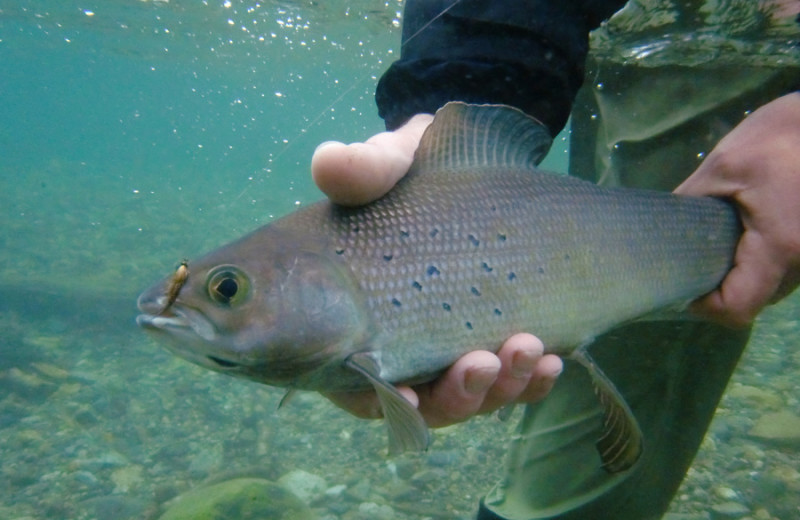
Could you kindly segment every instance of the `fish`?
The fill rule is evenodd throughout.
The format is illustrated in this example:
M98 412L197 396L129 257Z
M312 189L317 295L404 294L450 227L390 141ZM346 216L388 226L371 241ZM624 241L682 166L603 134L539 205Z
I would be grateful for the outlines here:
M390 453L426 449L431 439L422 415L397 390L397 385L432 381L464 353L480 349L497 352L506 338L518 332L533 332L546 344L546 352L579 361L591 374L604 414L603 434L596 444L604 468L613 473L631 468L641 455L643 440L637 421L619 392L592 360L588 347L594 337L618 326L666 310L684 308L690 301L717 288L730 268L742 227L735 208L727 200L603 186L537 168L552 140L543 124L513 107L450 102L438 111L422 138L409 173L381 199L359 207L343 207L325 200L295 211L191 262L193 273L176 287L174 276L163 279L139 295L137 324L163 341L173 353L208 369L274 386L323 392L376 391L386 420Z

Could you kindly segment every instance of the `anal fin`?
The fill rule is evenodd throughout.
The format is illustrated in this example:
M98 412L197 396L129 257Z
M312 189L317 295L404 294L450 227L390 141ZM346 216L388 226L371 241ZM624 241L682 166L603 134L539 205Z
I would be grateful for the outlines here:
M430 443L430 437L427 425L418 410L408 401L403 397L393 385L380 377L380 367L377 361L368 353L357 353L349 356L345 361L345 366L358 372L368 379L373 386L380 401L388 430L389 446L389 454L393 455L408 451L425 451Z
M640 458L643 448L643 437L637 421L624 399L614 385L585 351L578 349L572 357L587 369L592 379L596 393L603 409L603 428L601 437L596 441L596 447L602 461L604 469L610 473L617 473L630 469Z

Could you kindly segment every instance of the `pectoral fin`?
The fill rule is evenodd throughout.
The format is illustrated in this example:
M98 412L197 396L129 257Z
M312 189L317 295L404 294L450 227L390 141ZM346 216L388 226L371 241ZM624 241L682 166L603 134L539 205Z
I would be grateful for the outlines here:
M297 389L290 388L286 392L280 401L278 405L278 409L282 408L290 402L297 393Z
M643 443L642 436L638 423L624 399L612 383L586 352L579 349L572 357L586 368L591 376L596 393L603 409L603 429L601 437L595 443L603 464L603 468L610 473L617 473L631 468L638 460L641 455Z
M424 451L428 447L430 440L428 428L423 418L417 409L402 396L394 386L380 377L380 368L378 363L369 353L357 353L348 357L345 361L345 365L366 377L373 386L380 401L388 430L389 446L389 453L393 455L408 451Z

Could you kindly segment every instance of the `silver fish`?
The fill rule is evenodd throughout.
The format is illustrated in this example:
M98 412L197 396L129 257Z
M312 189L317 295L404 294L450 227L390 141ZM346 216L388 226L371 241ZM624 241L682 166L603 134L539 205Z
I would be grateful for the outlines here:
M541 171L536 167L551 143L546 128L513 107L450 103L440 110L422 140L409 174L382 199L359 208L340 207L325 201L297 211L193 262L191 274L172 303L164 299L171 279L163 280L140 295L138 325L164 339L175 354L210 369L280 387L328 391L377 390L389 428L390 452L425 449L430 439L422 416L397 391L394 384L430 381L463 354L478 349L497 351L506 337L523 330L537 334L552 353L579 360L592 374L606 413L606 430L597 447L608 471L626 470L636 462L643 446L638 426L621 396L593 363L584 346L601 333L654 311L683 304L716 288L731 266L734 249L741 232L735 209L725 201L638 190L605 188L565 176Z

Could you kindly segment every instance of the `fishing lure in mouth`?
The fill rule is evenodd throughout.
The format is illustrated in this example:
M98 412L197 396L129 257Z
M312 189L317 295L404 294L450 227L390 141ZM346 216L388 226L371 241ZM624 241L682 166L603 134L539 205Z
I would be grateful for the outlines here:
M188 266L188 259L183 259L170 280L165 293L166 299L164 306L158 314L163 315L175 302L182 288L188 280L190 272Z

